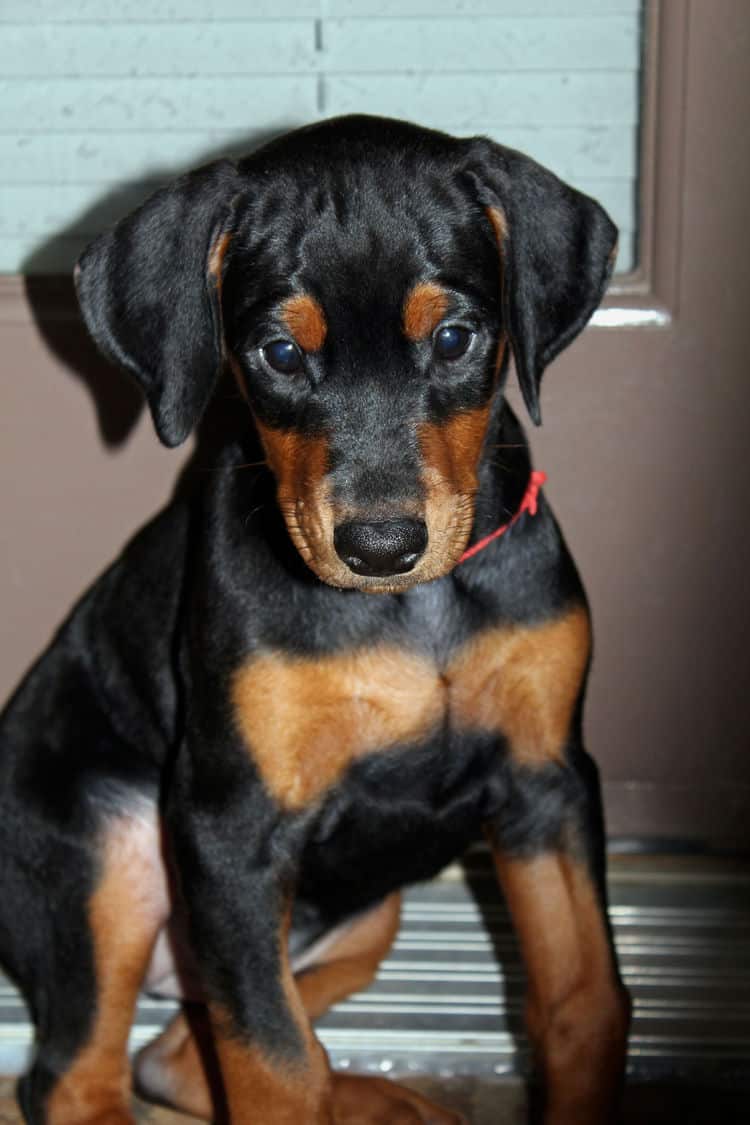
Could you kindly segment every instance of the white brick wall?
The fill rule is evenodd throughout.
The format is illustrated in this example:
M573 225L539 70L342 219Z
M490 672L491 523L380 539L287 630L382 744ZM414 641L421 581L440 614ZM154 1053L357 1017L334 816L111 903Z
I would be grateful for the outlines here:
M637 130L641 0L147 0L0 0L0 272L59 272L69 270L77 252L93 234L137 203L153 187L186 167L226 152L239 153L271 133L326 116L360 111L405 117L458 134L484 133L531 154L604 203L622 229L619 269L631 267L636 223Z

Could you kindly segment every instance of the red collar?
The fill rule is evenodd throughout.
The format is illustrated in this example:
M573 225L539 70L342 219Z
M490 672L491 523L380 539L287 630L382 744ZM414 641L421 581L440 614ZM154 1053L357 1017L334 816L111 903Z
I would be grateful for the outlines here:
M466 550L459 560L457 566L466 561L481 551L493 541L503 535L520 517L527 510L532 516L536 514L537 510L538 495L541 488L547 480L547 474L542 471L533 470L530 476L528 485L520 506L515 515L507 522Z

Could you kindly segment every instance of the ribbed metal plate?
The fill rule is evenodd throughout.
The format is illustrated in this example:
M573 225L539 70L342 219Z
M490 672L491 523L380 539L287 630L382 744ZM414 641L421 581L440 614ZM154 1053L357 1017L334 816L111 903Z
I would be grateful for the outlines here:
M411 889L406 897L401 932L373 987L331 1010L318 1026L335 1065L360 1070L484 1075L525 1072L530 1059L522 1028L524 979L516 942L485 857L478 850L462 868L450 867L438 881ZM630 1046L629 1068L637 1077L672 1076L750 1083L750 868L695 859L673 860L616 857L610 864L611 913L624 977L636 1003ZM15 1073L24 1068L30 1048L31 1030L22 1001L7 980L0 977L0 1073ZM139 1007L130 1045L135 1049L153 1036L171 1015L173 1005L143 997Z

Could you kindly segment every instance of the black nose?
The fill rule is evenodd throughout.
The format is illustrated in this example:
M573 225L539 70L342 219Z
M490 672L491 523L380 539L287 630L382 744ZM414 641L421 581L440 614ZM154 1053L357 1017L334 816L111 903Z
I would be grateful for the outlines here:
M384 576L406 573L412 569L426 548L428 535L425 523L420 520L405 519L369 523L356 521L349 521L338 526L334 533L334 545L339 556L353 572L361 575Z

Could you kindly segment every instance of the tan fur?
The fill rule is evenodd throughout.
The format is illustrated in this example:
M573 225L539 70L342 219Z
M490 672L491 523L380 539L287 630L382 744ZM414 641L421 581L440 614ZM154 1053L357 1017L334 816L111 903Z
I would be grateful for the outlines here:
M418 436L424 464L422 476L426 494L425 515L431 547L424 565L426 579L438 576L456 565L467 545L474 518L474 498L478 488L477 472L488 423L490 406L488 404L473 410L461 412L443 424L425 423L419 427Z
M450 296L439 284L432 282L423 282L416 285L407 296L403 310L403 324L405 336L415 342L429 337L442 320L449 306Z
M380 962L390 948L398 930L400 897L395 893L370 910L338 928L313 957L308 968L294 978L307 1018L314 1019L353 991L364 989L372 980ZM209 1120L216 1117L203 1059L183 1013L179 1013L160 1037L139 1056L139 1074L152 1096L194 1116ZM462 1125L459 1116L436 1107L417 1094L383 1079L331 1074L334 1125L356 1125L398 1122L410 1125ZM300 1123L309 1119L303 1114L318 1112L304 1102L305 1093L299 1089L300 1071L276 1067L269 1075L269 1062L252 1049L243 1056L225 1044L221 1050L229 1074L235 1074L239 1089L258 1115L255 1120L272 1124L291 1120L290 1114L298 1111ZM286 1109L290 1096L292 1109Z
M89 1040L55 1086L47 1104L47 1117L51 1125L80 1125L81 1120L129 1121L130 1073L126 1053L127 1043L139 990L158 931L168 912L167 893L161 866L155 817L120 817L109 826L104 844L101 876L89 905L89 921L93 940L97 988L97 1004Z
M228 231L218 236L214 242L209 252L208 261L208 269L209 275L215 279L220 290L225 255L232 239L232 233Z
M502 256L502 250L509 233L508 223L504 212L500 207L496 206L486 208L486 213L492 225L498 245Z
M468 644L452 665L453 692L452 696L453 718L460 727L502 733L508 741L510 752L520 764L533 766L562 758L590 651L590 631L588 613L581 605L561 617L534 627L503 627L481 633Z
M392 946L398 931L400 915L400 895L396 893L389 896L372 909L356 917L335 931L330 943L325 942L308 967L296 975L295 982L308 1018L315 1021L330 1007L354 992L363 991L374 979L379 965Z
M532 628L508 627L485 631L458 651L443 671L424 656L385 646L320 657L291 657L273 653L255 657L237 672L231 689L235 720L266 787L284 808L299 809L316 800L344 774L352 762L366 754L424 740L448 720L455 729L491 732L506 738L510 753L519 764L531 766L561 760L588 658L589 628L586 611L578 606L564 616Z
M299 1125L302 1121L315 1125L333 1125L330 1097L330 1071L326 1054L314 1035L293 977L288 956L288 936L292 909L286 908L282 920L279 935L279 972L288 1015L296 1026L304 1047L304 1057L298 1063L282 1062L271 1057L257 1045L246 1041L238 1035L230 1015L215 1005L209 1004L209 1012L230 1120L234 1123L246 1122L250 1125L260 1121L273 1125Z
M476 473L489 415L489 405L473 411L462 412L443 425L423 424L418 435L425 466L422 474L426 493L424 516L429 536L429 547L412 572L383 579L364 578L354 575L336 553L333 540L335 524L344 514L335 510L326 477L328 466L328 446L324 437L311 438L292 430L274 429L255 419L268 462L276 477L278 502L294 545L304 560L323 581L335 586L371 589L377 592L397 592L419 581L428 581L447 572L457 563L467 544L474 516L474 496L478 486ZM243 381L238 365L232 363L240 387ZM423 513L409 509L408 515L417 519Z
M390 746L423 740L440 721L444 710L443 690L434 669L426 660L397 648L381 647L339 655L292 659L274 654L257 657L235 675L232 693L236 720L266 786L284 808L301 808L316 799L340 778L355 758Z
M327 324L322 308L316 299L310 295L302 294L287 299L283 304L281 310L282 318L297 343L304 351L314 352L322 349L327 333Z
M278 504L295 547L308 566L325 582L343 585L347 574L351 574L335 552L333 541L335 516L326 479L328 464L328 445L325 438L305 436L297 431L276 429L255 420L268 462L276 478Z
M259 1121L267 1125L334 1125L330 1095L330 1072L324 1050L308 1029L309 1053L306 1062L296 1065L273 1059L255 1045L245 1042L233 1033L224 1013L214 1011L212 1015L216 1054L219 1062L230 1120L235 1125L256 1125Z
M557 1125L599 1125L608 1120L617 1095L628 1026L628 1005L617 981L603 914L591 877L584 867L566 854L544 854L526 860L495 855L496 868L519 938L528 977L527 1025L542 1062L546 1083L546 1118Z
M294 430L281 430L266 425L256 417L256 425L270 466L276 477L278 502L294 545L304 560L323 582L343 588L359 588L382 593L396 593L422 582L442 576L455 566L466 547L474 518L474 498L478 487L477 472L490 413L490 404L459 413L443 424L422 423L417 434L424 465L422 477L426 497L424 511L400 511L398 515L426 519L429 547L410 573L382 578L355 575L338 556L333 545L336 522L361 515L336 510L327 484L328 444L324 437L310 438ZM230 363L241 392L247 398L244 376L236 359L230 356Z

